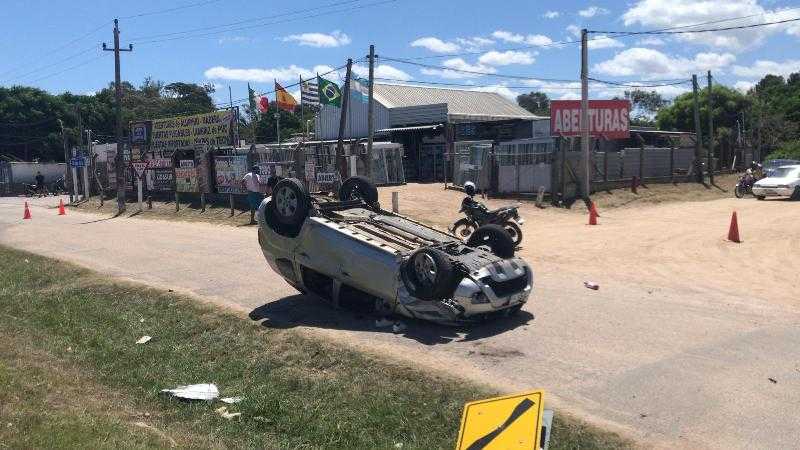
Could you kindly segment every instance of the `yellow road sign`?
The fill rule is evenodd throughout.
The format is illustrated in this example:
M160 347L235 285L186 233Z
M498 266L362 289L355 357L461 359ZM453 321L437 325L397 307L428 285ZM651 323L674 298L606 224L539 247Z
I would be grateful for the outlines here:
M460 431L455 450L512 449L539 450L540 440L540 432L542 423L544 391L539 390L508 396L488 399L467 403L463 412Z

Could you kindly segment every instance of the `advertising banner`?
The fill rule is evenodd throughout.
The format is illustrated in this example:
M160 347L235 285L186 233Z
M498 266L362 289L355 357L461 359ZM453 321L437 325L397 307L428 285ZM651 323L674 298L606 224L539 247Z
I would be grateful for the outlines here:
M227 110L195 115L153 120L150 141L150 149L154 151L173 149L185 149L200 145L214 146L231 145L233 141L232 130L234 115L232 111Z
M179 192L198 192L198 185L197 172L194 160L180 160L177 167L175 169L175 176L176 190Z
M589 127L590 135L594 137L603 137L609 139L624 139L630 137L629 128L629 120L630 102L626 100L589 100ZM581 136L581 127L580 121L581 113L581 102L577 100L553 100L550 106L551 113L550 130L552 136Z
M218 193L235 194L244 194L240 181L248 171L247 166L247 155L240 155L238 156L217 156L214 158L215 164L215 172L216 188Z
M147 189L154 191L172 191L173 189L174 176L172 159L167 158L156 158L148 160Z

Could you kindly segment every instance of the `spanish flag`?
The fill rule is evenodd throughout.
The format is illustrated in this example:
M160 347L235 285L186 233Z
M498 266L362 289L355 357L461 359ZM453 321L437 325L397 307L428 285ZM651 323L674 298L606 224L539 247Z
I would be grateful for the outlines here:
M292 95L285 90L282 86L275 81L275 85L276 101L278 108L291 112L296 108L297 102Z

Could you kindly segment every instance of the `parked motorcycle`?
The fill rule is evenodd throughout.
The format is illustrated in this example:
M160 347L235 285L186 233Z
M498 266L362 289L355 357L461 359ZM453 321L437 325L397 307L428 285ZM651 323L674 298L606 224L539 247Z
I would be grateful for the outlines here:
M24 192L26 197L42 197L43 195L37 184L33 184L23 183Z
M62 176L56 180L51 184L49 192L55 195L62 195L67 192L66 187L65 178L62 174Z
M521 244L523 235L519 225L524 224L524 219L520 218L517 206L502 207L496 210L490 210L482 203L473 199L476 191L474 185L470 182L465 183L465 191L468 195L462 202L460 212L464 213L466 217L458 220L450 227L449 231L458 237L466 240L480 227L487 224L494 224L502 226L509 234L513 240L515 247Z
M746 173L741 176L736 184L734 192L737 198L742 198L746 195L752 195L752 188L757 180L749 169Z

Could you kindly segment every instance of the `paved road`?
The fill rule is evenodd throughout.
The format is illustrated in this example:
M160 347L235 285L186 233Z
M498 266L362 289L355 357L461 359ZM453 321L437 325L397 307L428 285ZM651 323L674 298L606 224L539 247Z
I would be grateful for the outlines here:
M787 242L783 246L763 244L766 254L752 243L733 248L713 233L676 231L683 226L693 230L711 222L725 225L733 202L726 200L697 204L659 206L603 213L600 228L583 227L584 217L551 211L526 224L526 239L537 241L536 249L524 250L539 270L535 295L523 316L463 331L413 322L402 336L373 328L371 321L346 312L337 312L297 294L265 266L257 246L255 228L103 217L69 210L66 217L57 217L53 199L32 201L33 220L22 221L22 199L0 198L0 243L74 262L110 275L189 293L252 315L269 326L292 328L321 335L365 349L489 383L509 391L533 387L546 388L554 405L658 447L705 448L800 448L800 328L798 277L785 279L785 274L798 273L800 204L777 205L773 202L736 203L751 229L776 230L767 238ZM730 284L755 278L761 271L771 285ZM581 283L588 278L601 283L600 291L586 290ZM758 223L768 212L774 215L772 227ZM768 275L774 266L784 278ZM758 262L766 256L777 260L769 263ZM709 270L699 270L698 260Z

